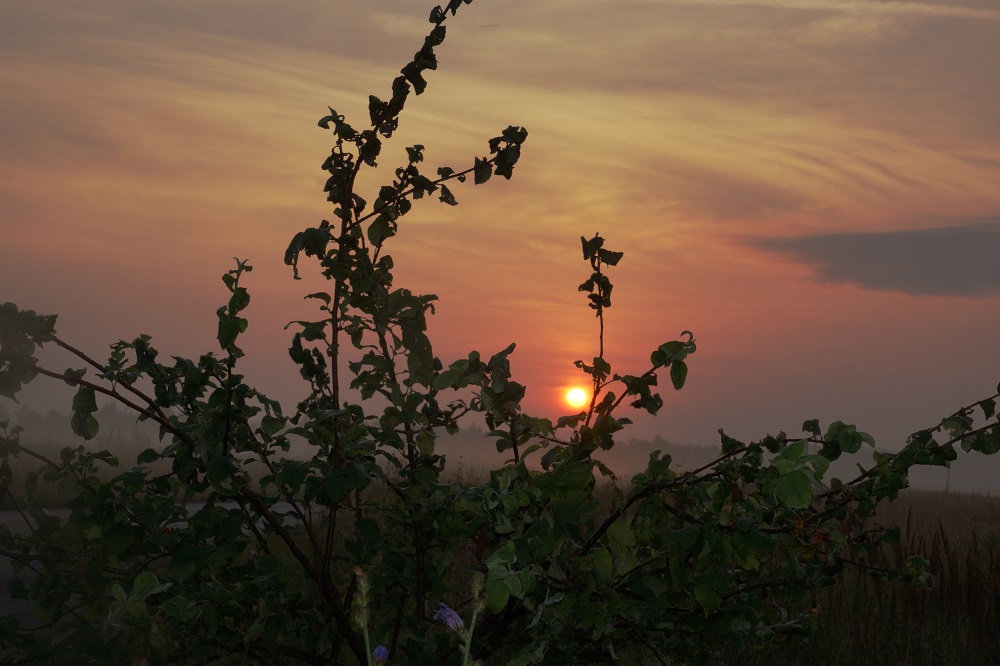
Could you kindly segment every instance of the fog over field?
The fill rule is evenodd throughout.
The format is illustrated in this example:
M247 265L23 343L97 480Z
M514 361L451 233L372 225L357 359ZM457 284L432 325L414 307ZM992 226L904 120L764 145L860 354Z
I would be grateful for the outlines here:
M134 464L134 455L146 448L163 448L166 444L158 443L156 428L147 423L140 423L126 411L113 406L102 408L98 415L102 428L96 439L89 443L72 434L69 415L53 410L43 412L27 407L11 407L0 403L0 419L10 418L24 427L23 443L56 453L62 447L84 445L93 450L108 449L120 457L123 470ZM911 487L926 490L949 490L955 492L1000 495L1000 457L958 450L958 458L949 469L934 467L917 467L910 476ZM679 443L660 437L649 439L621 439L611 451L595 454L618 475L625 479L645 468L651 451L658 450L671 455L676 471L692 471L712 461L717 455L719 445L710 443L699 444ZM496 438L478 426L470 426L451 436L442 432L435 451L447 457L447 468L467 478L474 478L500 466L510 456L510 452L497 453ZM866 447L853 456L846 455L832 464L826 480L836 477L846 481L858 474L858 465L872 466L871 449ZM304 445L292 449L287 456L305 458L311 454ZM534 455L536 467L541 453Z

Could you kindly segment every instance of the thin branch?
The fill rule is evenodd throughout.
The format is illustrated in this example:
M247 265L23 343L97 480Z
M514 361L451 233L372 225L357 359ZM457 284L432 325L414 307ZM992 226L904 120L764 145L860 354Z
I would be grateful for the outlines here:
M36 365L34 368L38 373L76 385L82 385L116 400L135 411L158 423L172 434L186 443L194 443L191 438L172 424L162 412L158 414L146 409L131 401L113 389L108 389L102 386L86 380L51 371Z
M341 633L345 638L358 660L363 662L368 659L364 647L351 627L350 619L342 606L338 597L320 578L319 573L289 533L258 496L246 487L241 487L240 492L258 512L285 543L291 553L299 563L308 576L317 583L322 591L327 606L331 611Z
M670 662L667 661L659 652L634 625L627 617L622 617L626 624L643 645L655 658L662 666L668 666Z
M747 450L746 446L734 451L719 457L714 461L682 476L668 482L653 484L632 496L621 506L610 514L600 526L577 551L576 556L585 555L615 522L625 514L631 506L640 500L672 487L682 485L690 485L721 475L719 471L699 477L699 473Z
M52 340L59 346L65 349L88 363L103 374L107 372L107 367L101 364L82 351L67 343L53 334ZM154 400L130 384L122 382L116 384L122 386L128 391L141 399L164 420L168 420L168 418Z

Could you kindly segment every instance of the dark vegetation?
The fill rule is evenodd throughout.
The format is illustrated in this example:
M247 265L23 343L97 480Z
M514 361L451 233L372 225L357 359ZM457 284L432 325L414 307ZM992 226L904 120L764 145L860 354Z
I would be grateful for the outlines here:
M426 170L424 145L408 146L383 187L361 196L358 173L375 168L410 96L423 93L446 33L444 23L472 0L453 0L430 11L431 32L383 98L369 97L368 122L360 131L333 109L318 124L331 133L333 147L323 166L332 217L295 234L283 255L294 276L312 262L330 286L304 296L317 306L316 319L293 322L289 354L308 387L308 395L291 411L247 384L239 373L251 264L242 260L221 278L228 299L218 310L217 350L193 359L161 355L148 334L114 343L106 361L77 348L56 333L56 317L0 303L0 395L14 398L25 383L44 377L74 386L72 432L90 441L100 435L97 396L114 401L156 427L160 441L126 462L100 447L65 447L55 458L31 447L18 425L0 422L0 490L29 526L23 534L0 526L0 552L15 568L8 593L37 607L36 623L26 626L15 616L0 617L0 648L10 662L177 663L333 664L572 663L713 664L770 653L809 635L833 641L820 600L841 593L856 625L870 620L865 575L894 586L923 589L935 583L934 565L918 553L892 549L899 533L872 520L878 509L907 487L915 465L945 465L956 458L956 446L989 454L1000 451L1000 429L995 408L1000 390L918 430L894 454L875 450L873 438L848 423L805 421L800 436L777 432L746 443L723 434L713 460L693 469L679 470L670 456L656 451L627 483L600 461L631 422L620 413L629 407L656 414L664 403L659 387L683 388L697 344L688 330L652 349L646 367L615 371L604 353L604 318L613 301L609 271L623 259L599 234L580 236L585 281L579 286L597 328L594 357L574 362L593 387L590 407L552 422L521 411L525 388L510 375L512 345L488 355L474 351L446 362L436 356L425 329L436 298L395 286L389 248L417 199L457 205L452 186L511 178L529 133L517 125L505 128L467 167ZM475 414L485 424L499 460L486 475L449 476L437 442ZM45 345L64 349L83 367L55 370L34 356ZM864 451L848 476L830 470L832 461ZM67 510L60 516L43 509L51 486ZM15 479L13 463L26 457L41 467ZM931 537L920 546L952 556ZM972 581L958 558L957 581Z
M1000 497L974 494L907 489L894 501L880 505L876 520L887 527L901 527L899 544L888 544L868 560L874 565L888 568L901 566L910 556L925 556L936 583L929 587L901 586L857 570L845 576L839 585L821 589L815 597L816 633L801 637L793 636L755 648L731 647L724 658L730 666L780 663L825 666L922 664L986 666L1000 663L996 637L1000 635ZM129 413L112 405L99 410L103 429L95 444L125 460L154 443L148 428L141 428ZM481 484L488 476L488 467L461 462L470 458L470 448L494 449L481 429L471 428L441 442L449 457L448 482L464 485ZM41 413L21 408L14 419L31 433L45 436L32 447L54 459L69 440L69 416L55 412ZM703 447L684 447L657 440L656 445L672 455L677 469L690 471L710 460L712 451ZM466 565L452 568L449 584L454 590L469 587L468 571L477 557L474 544L458 544L452 558ZM614 492L609 483L600 482L594 493L606 511L613 505ZM40 462L21 459L23 468L15 471L14 477L22 479L27 471L40 469ZM39 504L60 508L62 499L54 493ZM630 442L631 446L647 450L654 442Z

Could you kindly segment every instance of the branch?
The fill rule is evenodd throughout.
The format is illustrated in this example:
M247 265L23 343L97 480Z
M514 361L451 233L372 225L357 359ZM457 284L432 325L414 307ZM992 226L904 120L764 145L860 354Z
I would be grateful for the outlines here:
M107 367L92 359L88 355L53 335L52 339L56 344L82 359L101 372L102 374L107 373ZM126 390L140 398L164 420L169 420L165 413L159 407L154 400L130 384L119 382L118 385L123 386Z
M651 495L676 485L690 485L718 475L717 471L698 478L697 474L724 461L738 454L746 451L749 447L744 447L719 457L714 461L669 482L653 484L632 496L627 502L611 513L594 533L577 551L576 556L584 556L615 522L624 515L633 504Z
M357 219L351 226L351 228L359 225L380 214L387 209L397 201L411 195L417 191L417 187L412 187L401 191L391 200L383 203L382 207L374 208L368 213ZM469 174L475 171L474 166L459 172L450 173L435 180L430 181L432 185L437 185ZM495 156L485 161L488 163L495 163L497 157Z
M73 385L82 385L114 399L135 411L158 423L176 437L188 444L193 444L193 440L182 431L172 424L162 412L154 413L129 400L114 389L108 389L98 384L82 379L51 371L36 365L35 370L40 374L65 381Z
M364 647L351 627L351 622L340 602L338 597L320 578L319 573L289 533L258 496L245 486L240 489L240 493L252 505L284 542L292 554L312 580L316 581L323 594L324 600L332 612L340 633L344 636L357 659L362 663L366 663L368 658Z

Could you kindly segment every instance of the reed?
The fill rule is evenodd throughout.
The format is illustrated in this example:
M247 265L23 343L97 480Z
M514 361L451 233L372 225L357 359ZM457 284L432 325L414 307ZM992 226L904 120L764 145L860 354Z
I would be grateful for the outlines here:
M920 555L929 560L938 583L931 589L912 588L900 583L881 581L861 571L849 571L838 584L819 592L819 631L811 637L774 643L757 652L728 655L729 666L786 663L820 666L863 665L868 666L931 665L994 666L1000 664L1000 512L1000 498L976 495L910 490L880 510L876 520L885 525L898 525L901 529L900 544L885 548L870 565L898 565L911 555Z

